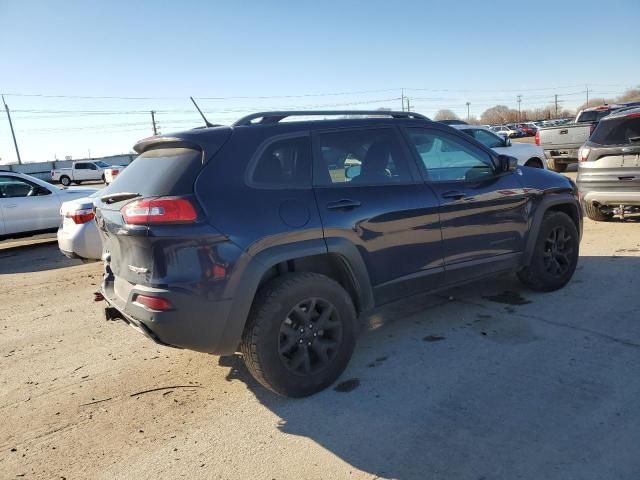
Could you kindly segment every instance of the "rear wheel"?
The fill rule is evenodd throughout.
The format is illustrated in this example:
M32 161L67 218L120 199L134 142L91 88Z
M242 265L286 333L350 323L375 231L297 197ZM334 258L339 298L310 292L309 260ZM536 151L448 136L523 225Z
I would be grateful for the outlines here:
M565 163L560 163L553 159L549 159L548 158L547 163L548 168L556 172L562 172L566 171L568 165Z
M64 175L60 177L60 181L63 186L68 186L71 184L71 180L69 176Z
M261 384L278 394L293 397L304 397L322 390L332 384L345 369L354 349L356 332L356 313L350 296L337 282L323 275L312 273L293 273L276 278L262 287L252 307L242 338L241 349L248 370Z
M540 291L552 291L563 287L571 278L576 268L579 254L579 236L575 225L570 217L562 212L552 211L545 214L538 233L530 264L517 273L520 281L530 288Z
M606 213L602 211L600 206L597 206L591 203L584 202L583 206L585 213L589 219L596 221L610 221L613 217L613 213Z

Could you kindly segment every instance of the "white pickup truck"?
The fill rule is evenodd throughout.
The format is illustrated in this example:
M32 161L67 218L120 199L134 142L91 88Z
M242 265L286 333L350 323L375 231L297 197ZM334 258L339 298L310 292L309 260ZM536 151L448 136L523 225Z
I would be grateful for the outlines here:
M72 182L78 184L84 181L105 181L104 170L112 167L112 166L102 161L78 161L73 164L72 168L55 169L51 171L51 181L58 181L65 186L69 186Z

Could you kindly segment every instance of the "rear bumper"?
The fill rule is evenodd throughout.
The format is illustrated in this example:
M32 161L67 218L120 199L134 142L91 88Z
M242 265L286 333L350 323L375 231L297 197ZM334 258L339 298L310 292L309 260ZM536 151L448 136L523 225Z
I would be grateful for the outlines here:
M581 191L582 201L586 203L593 204L617 206L618 205L625 205L640 206L640 191L622 191L619 189L609 191L605 190L593 190L582 192Z
M64 229L63 227L59 228L57 233L58 245L62 253L71 258L76 258L92 260L100 260L102 252L102 242L94 222L88 222L73 229L73 231Z
M558 163L576 163L578 160L578 155L579 147L577 148L560 148L544 149L545 158L553 160Z
M150 288L146 286L130 284L122 288L120 281L117 294L113 276L106 275L102 288L102 293L108 305L116 310L124 321L155 342L163 345L222 355L236 352L238 339L229 334L229 328L232 300L210 301L191 292L182 291L178 289ZM153 311L135 302L135 297L140 294L160 297L171 301L172 309L168 311Z

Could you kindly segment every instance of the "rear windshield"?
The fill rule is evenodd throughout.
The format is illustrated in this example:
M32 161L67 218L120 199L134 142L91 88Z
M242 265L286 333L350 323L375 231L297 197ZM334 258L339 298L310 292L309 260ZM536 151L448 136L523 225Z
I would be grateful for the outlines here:
M584 111L578 116L577 121L578 123L589 122L597 122L604 117L610 114L612 110L595 110L591 111Z
M139 156L102 192L102 196L114 193L126 192L137 193L144 197L151 196L185 195L193 193L193 186L196 176L202 168L202 152L187 148L157 148L146 151Z
M614 118L600 122L590 137L590 142L601 145L620 145L632 143L640 143L640 117L621 117Z

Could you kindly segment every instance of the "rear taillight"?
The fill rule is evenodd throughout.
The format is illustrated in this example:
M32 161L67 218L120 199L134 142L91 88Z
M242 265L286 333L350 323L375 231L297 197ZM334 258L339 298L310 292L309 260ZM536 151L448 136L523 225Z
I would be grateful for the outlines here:
M115 177L116 176L118 175L119 171L120 170L112 170L111 173L111 175Z
M50 174L51 174L51 178L55 177L54 176L54 171L51 171Z
M90 209L82 209L69 212L65 213L65 217L72 219L75 224L83 224L88 222L94 219L94 214L93 209L89 208Z
M535 134L535 143L536 145L540 145L540 137L539 130L537 130Z
M162 197L158 198L137 200L125 206L120 210L124 220L127 224L138 225L155 224L178 223L194 223L197 219L197 213L195 208L191 201L185 198L175 197Z
M579 161L582 162L588 161L589 154L590 152L590 148L586 147L581 147L579 150L578 155Z
M171 302L165 298L138 294L133 298L133 302L141 305L151 310L159 311L163 311L170 310L172 306Z

